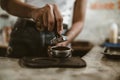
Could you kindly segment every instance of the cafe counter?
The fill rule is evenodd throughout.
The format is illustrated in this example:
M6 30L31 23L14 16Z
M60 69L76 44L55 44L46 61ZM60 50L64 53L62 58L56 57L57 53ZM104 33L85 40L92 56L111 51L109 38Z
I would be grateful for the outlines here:
M87 66L83 68L44 68L40 69L40 68L35 69L22 67L21 67L18 62L20 61L17 59L10 58L4 57L0 57L0 80L81 80L79 79L84 80L120 80L120 60L112 60L107 58L102 54L101 53L103 52L103 48L99 46L94 46L91 51L89 51L86 55L81 58L86 61Z

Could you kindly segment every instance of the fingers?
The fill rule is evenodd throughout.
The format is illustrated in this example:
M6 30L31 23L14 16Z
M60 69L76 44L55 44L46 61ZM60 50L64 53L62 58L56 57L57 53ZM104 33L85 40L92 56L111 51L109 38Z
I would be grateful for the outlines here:
M43 28L44 25L43 22L44 24L43 17L44 16L40 16L36 21L36 26L37 30L42 31L44 30L44 26Z
M32 17L35 22L36 22L36 26L37 30L42 31L44 30L44 26L43 28L44 24L42 23L44 23L43 19L43 15L44 9L43 8L39 8L34 11L33 12L33 16Z
M57 6L56 5L52 5L48 4L42 8L38 8L37 10L33 12L33 18L36 22L37 25L36 25L39 29L43 28L46 29L47 27L48 31L52 31L55 30L56 27L56 30L60 35L63 28L62 26L63 20L63 19Z
M57 6L57 5L54 4L54 12L56 24L55 27L57 27L57 31L60 35L63 29L63 19L61 14Z
M56 46L67 46L67 43L66 42L63 42L56 44Z
M63 19L57 6L58 5L53 5L47 4L46 6L46 10L47 10L45 14L43 14L43 26L48 28L48 31L53 31L54 29L55 28L56 28L58 33L61 34L61 32L63 29L63 24L62 26L63 22Z
M53 11L53 6L48 4L47 7L48 5L48 31L53 31L55 22L55 17Z
M36 21L36 26L37 30L41 31L41 21L37 20Z
M46 11L45 15L44 13L42 18L43 20L43 25L46 29L48 25L48 18L47 20L48 15Z

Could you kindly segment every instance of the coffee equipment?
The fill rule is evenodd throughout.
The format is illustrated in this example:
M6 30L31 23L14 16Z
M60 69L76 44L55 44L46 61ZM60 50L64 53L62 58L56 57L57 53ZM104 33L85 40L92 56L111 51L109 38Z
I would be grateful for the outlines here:
M51 32L48 31L48 30L45 30L44 28L41 28L41 31L40 28L38 27L39 32L40 31L40 35L42 38L41 38L43 42L43 44L42 44L44 46L44 45L54 45L58 43L63 42L67 40L67 37L66 36L63 36L65 32L64 33L62 33L63 35L60 34L57 32L57 28L55 27L54 30ZM64 27L63 28L65 29L65 27L68 27L64 25L63 25ZM67 29L67 28L66 28Z
M40 31L40 35L41 39L40 41L42 41L41 46L43 46L43 48L48 49L48 46L52 46L51 47L56 45L58 43L63 42L67 40L67 37L66 36L62 36L65 34L60 35L60 33L59 35L56 29L54 31L50 32L46 30L43 29L43 31ZM65 27L65 26L64 25L64 27ZM43 52L44 52L44 51L43 50ZM48 54L48 53L47 52L47 54Z
M11 38L9 44L10 49L8 49L8 53L9 53L8 55L17 57L28 56L33 56L48 57L48 48L49 46L53 46L58 43L61 42L66 41L66 37L62 35L60 35L56 32L55 31L57 30L55 30L51 32L46 29L42 31L37 30L36 27L36 23L35 23L32 21L25 19L18 19L18 20L15 25L13 29L11 34Z
M66 46L53 46L49 49L48 53L50 57L57 58L70 58L72 55L72 49Z

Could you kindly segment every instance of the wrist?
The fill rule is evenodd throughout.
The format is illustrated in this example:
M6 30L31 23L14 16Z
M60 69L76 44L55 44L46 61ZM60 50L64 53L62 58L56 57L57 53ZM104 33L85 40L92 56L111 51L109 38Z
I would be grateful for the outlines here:
M68 43L72 42L72 41L75 37L75 32L70 31L70 32L67 33L67 41Z

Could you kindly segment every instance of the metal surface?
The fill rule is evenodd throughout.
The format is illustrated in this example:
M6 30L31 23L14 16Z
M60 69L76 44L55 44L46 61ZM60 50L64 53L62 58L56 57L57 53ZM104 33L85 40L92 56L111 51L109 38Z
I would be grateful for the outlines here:
M67 37L65 36L62 36L58 37L54 37L51 41L50 43L53 44L55 44L66 41L67 39Z
M52 47L51 47L49 51L49 55L52 57L63 58L67 58L72 56L72 49L68 47L58 46L54 46ZM60 49L57 49L58 48Z

